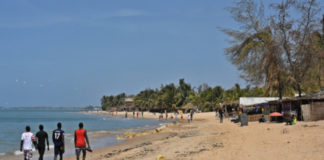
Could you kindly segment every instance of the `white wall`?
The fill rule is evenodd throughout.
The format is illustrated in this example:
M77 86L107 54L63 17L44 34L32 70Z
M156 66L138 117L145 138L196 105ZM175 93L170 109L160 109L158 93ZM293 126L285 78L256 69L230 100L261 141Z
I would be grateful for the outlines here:
M263 103L267 103L269 101L279 100L279 98L277 97L240 97L240 105L247 106L247 105L251 105Z

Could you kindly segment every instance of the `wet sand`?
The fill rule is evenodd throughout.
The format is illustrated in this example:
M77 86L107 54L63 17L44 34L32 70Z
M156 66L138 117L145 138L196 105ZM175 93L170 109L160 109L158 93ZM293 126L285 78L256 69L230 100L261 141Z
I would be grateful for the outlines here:
M240 127L240 125L232 123L226 118L223 124L219 124L219 119L215 117L215 113L210 112L208 113L195 113L193 123L187 123L186 120L179 124L166 126L155 130L143 131L139 133L127 133L118 137L127 139L125 142L117 145L94 150L94 152L87 154L87 159L96 160L137 160L149 160L156 159L157 156L162 155L168 160L212 160L216 159L237 160L271 160L275 159L300 160L312 159L313 160L324 160L324 121L310 122L297 122L297 124L292 126L288 126L282 123L267 123L261 124L257 122L250 122L248 126ZM158 114L144 113L144 118L158 118ZM75 159L75 156L64 158L70 160ZM123 111L117 115L124 116ZM132 116L131 111L127 116Z

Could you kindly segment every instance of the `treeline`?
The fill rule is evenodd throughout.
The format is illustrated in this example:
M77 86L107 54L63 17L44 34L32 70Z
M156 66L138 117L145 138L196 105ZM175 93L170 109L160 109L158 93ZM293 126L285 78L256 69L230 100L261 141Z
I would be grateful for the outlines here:
M125 99L129 97L134 98L135 107L142 110L174 110L189 104L196 106L199 110L204 111L211 111L220 106L220 104L227 103L239 100L239 97L250 97L267 96L264 88L252 87L248 86L242 89L239 84L235 84L231 89L225 89L220 86L211 87L207 84L203 84L196 88L191 86L191 84L185 82L184 79L180 79L178 84L176 85L172 83L166 85L162 85L159 89L146 89L140 92L134 96L134 95L127 96L123 93L116 95L107 96L103 96L101 100L102 110L109 110L113 107L117 107L119 110L123 110L125 105Z

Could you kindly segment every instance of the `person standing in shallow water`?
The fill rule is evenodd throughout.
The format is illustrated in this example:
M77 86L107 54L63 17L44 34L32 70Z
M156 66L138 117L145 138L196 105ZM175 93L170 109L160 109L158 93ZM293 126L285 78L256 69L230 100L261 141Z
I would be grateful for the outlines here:
M46 142L47 146L47 150L49 151L49 145L48 134L44 131L43 130L43 125L39 125L39 129L40 131L36 133L36 137L37 145L39 156L39 160L43 160L43 154L44 156L46 146L45 145L45 139L47 143Z
M86 156L86 145L88 145L88 150L91 151L92 151L90 146L89 144L88 135L87 137L87 132L84 128L83 130L83 123L81 123L83 122L79 123L79 129L75 130L74 139L76 154L76 159L79 160L79 158L82 150L83 158L81 159L85 160Z
M52 138L54 145L54 160L56 160L58 155L60 156L60 160L63 160L63 155L65 151L64 135L64 131L61 129L62 125L60 122L57 125L57 129L53 131Z

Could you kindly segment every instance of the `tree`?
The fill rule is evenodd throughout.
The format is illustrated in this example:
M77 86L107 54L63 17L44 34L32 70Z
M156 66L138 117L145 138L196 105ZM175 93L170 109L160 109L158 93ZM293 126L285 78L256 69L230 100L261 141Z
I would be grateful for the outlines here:
M192 89L190 84L186 83L185 83L184 79L180 79L179 82L179 86L177 90L178 94L177 92L177 100L178 100L176 104L177 107L182 106L188 103L189 103L189 97L191 93L192 95Z
M177 90L176 86L172 83L171 84L165 85L165 86L161 88L160 94L162 101L162 106L167 109L171 109L176 107L176 102L178 101L177 98Z
M310 74L308 74L314 65L313 59L316 59L316 52L313 48L312 37L311 35L318 30L317 26L318 26L317 16L320 11L319 7L315 0L308 0L298 1L286 0L281 3L277 4L272 4L272 8L277 12L276 15L271 17L271 20L274 34L279 43L277 43L278 45L284 53L283 59L286 64L289 76L291 77L291 81L294 88L299 94L300 97L303 90L307 89L308 86L302 85L313 77L306 77ZM298 17L295 13L299 13ZM293 11L297 9L297 12Z
M115 96L111 95L112 96L103 96L101 99L101 105L103 110L108 110L112 108L110 107L119 107L124 106L125 102L126 94L124 93L120 93L122 94L119 94Z
M312 68L315 73L316 78L314 78L318 80L317 82L320 87L321 90L324 90L324 52L324 15L322 15L322 21L321 19L322 27L322 31L320 31L314 32L312 36L311 37L313 44L313 49L317 52L315 53L319 53L315 56L320 58L317 59L313 59L318 62L313 63L318 65L313 66Z
M316 29L315 17L319 10L315 0L306 0L298 2L286 0L279 4L272 4L270 8L277 12L273 15L264 16L263 4L258 4L251 0L242 0L236 3L236 6L229 9L235 20L240 24L240 28L236 30L226 29L222 30L233 39L230 47L226 49L226 54L232 63L237 66L239 70L243 71L242 77L249 82L255 85L265 85L269 95L277 93L281 100L284 93L291 94L291 87L301 95L302 90L309 86L302 85L307 83L307 77L312 65L313 60L316 51L312 50L311 35ZM301 14L298 16L289 16L293 9L297 9Z
M136 95L134 99L135 103L135 106L137 106L143 109L143 110L152 109L154 106L156 98L156 92L152 89L145 89L145 90L140 92L140 93Z

